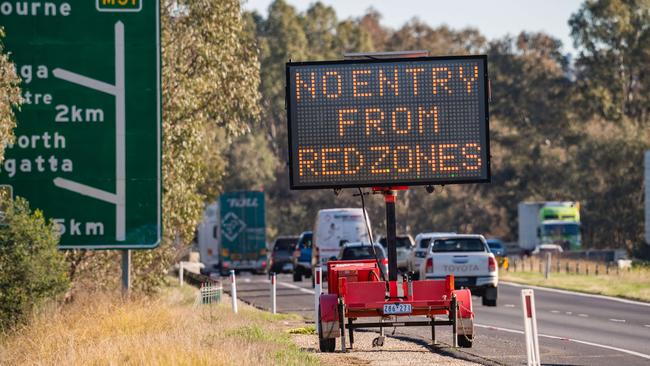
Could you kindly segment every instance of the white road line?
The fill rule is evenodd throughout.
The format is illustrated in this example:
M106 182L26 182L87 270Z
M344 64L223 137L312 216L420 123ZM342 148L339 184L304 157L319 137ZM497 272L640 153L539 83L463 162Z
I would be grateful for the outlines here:
M569 311L570 312L565 312L566 315L572 315L573 313Z
M612 350L624 353L650 360L650 354L646 354L634 351L611 346L585 341L564 337L562 337L544 334L539 334L539 337L547 338L550 339L563 340L586 345L597 347L605 349ZM487 325L479 324L474 323L476 327L502 331L506 332L519 334L523 334L525 332L518 330L505 328Z
M646 327L650 328L650 324L645 324L644 327Z
M577 315L580 317L584 317L585 318L589 316L586 314L581 314L583 313Z
M558 310L552 310L549 312L556 314L560 313L560 311Z
M302 292L314 295L315 293L315 291L310 289L304 288L299 286L284 282L278 282L278 284L286 287L298 290ZM269 280L265 280L265 282L270 282Z
M582 293L564 290L555 289L544 287L520 284L511 282L503 281L499 281L499 283L504 285L522 288L530 288L543 291L558 293L577 296L595 298L614 301L623 303L636 305L650 307L650 303L643 302L613 297L601 295L591 294Z
M621 319L616 319L610 318L609 321L616 322L625 323L626 321L627 320Z
M505 304L504 307L513 308L516 306L513 304Z

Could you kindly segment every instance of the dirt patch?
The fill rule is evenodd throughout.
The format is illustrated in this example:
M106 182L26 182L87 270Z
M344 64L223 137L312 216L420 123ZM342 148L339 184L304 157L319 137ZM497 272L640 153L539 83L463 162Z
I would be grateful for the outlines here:
M337 340L337 353L320 353L318 349L318 337L314 335L294 334L293 338L297 345L306 351L317 355L323 363L330 365L397 365L401 366L430 364L454 366L479 365L475 363L439 354L425 345L398 339L390 336L386 337L383 347L372 347L372 340L379 335L374 332L355 332L355 341L353 349L344 354L339 351L340 345Z

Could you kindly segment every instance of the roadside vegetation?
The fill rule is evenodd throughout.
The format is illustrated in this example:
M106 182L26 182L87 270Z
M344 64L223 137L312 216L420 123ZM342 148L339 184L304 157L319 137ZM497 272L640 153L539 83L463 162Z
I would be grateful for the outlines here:
M122 301L118 293L95 293L77 297L73 303L62 308L54 306L46 308L34 316L28 324L0 336L0 364L13 365L35 364L44 365L231 365L319 365L318 359L295 346L288 331L290 327L302 326L302 319L292 315L274 315L240 303L238 315L234 315L230 308L230 300L226 297L220 304L194 305L197 290L190 286L166 288L157 295Z
M500 271L501 280L524 284L568 290L586 293L597 294L650 302L650 266L638 264L628 269L618 269L613 266L609 268L601 263L579 261L560 263L560 269L558 273L556 263L551 266L552 270L547 280L544 273L539 270L537 264L519 266L518 270L514 272L512 264L508 271ZM566 271L568 265L569 272Z
M0 220L0 332L23 322L42 304L61 299L69 287L66 265L62 254L57 250L58 238L52 224L47 223L41 211L31 211L26 201L22 199L11 200L6 198L6 192L0 192L0 210L3 216Z

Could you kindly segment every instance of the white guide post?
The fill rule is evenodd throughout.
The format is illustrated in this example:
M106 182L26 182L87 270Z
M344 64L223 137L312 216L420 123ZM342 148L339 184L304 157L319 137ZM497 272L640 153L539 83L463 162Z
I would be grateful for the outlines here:
M180 261L179 266L179 278L180 286L183 286L184 284L184 272L183 274L184 268L184 262L182 261Z
M81 75L59 68L54 69L52 73L57 78L115 96L116 120L115 130L116 146L116 184L115 193L108 192L60 177L54 178L54 184L58 187L116 205L116 231L115 235L117 241L124 241L126 236L125 219L126 188L125 135L125 120L126 116L125 97L124 24L119 20L115 25L115 85L110 84Z
M527 366L541 366L536 318L534 295L533 289L522 289L521 292L522 305L524 321L524 332L526 344L527 360Z
M232 309L234 313L238 313L237 302L236 282L235 269L230 271L231 289L232 305Z
M318 317L319 305L319 298L321 294L322 290L322 270L321 266L317 266L315 270L314 277L315 289L314 287L315 302L315 306L314 319L316 332L318 335L319 329Z
M276 285L277 277L275 272L271 273L271 310L272 314L276 314Z

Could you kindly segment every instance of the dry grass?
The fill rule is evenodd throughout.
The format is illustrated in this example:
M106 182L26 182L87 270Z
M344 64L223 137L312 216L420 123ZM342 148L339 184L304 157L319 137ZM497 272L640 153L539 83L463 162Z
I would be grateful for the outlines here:
M610 267L608 273L603 263L583 261L573 261L560 260L559 273L557 263L553 260L549 278L545 279L544 274L539 272L539 262L533 262L519 263L516 273L512 262L508 271L500 270L501 280L533 285L618 297L650 302L650 268L646 266L635 267L630 270L617 270L614 266ZM569 272L565 271L569 263ZM596 266L598 266L598 275L596 275Z
M77 301L60 309L50 308L35 316L29 324L11 333L0 336L0 364L15 365L300 365L319 364L317 359L301 350L294 344L286 330L292 326L304 324L294 316L269 314L240 303L239 314L235 315L230 310L230 299L226 297L221 304L193 306L196 289L186 286L182 288L171 288L155 298L145 298L128 301L117 300L116 296L97 294Z

